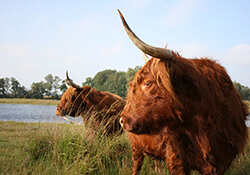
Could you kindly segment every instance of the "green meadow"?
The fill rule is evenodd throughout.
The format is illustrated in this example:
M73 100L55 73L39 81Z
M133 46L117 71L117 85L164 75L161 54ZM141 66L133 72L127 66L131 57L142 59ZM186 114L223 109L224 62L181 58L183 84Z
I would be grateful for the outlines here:
M106 136L104 130L101 129L97 132L84 127L84 125L59 124L55 123L30 123L14 122L10 121L6 122L0 121L0 174L12 175L13 174L52 174L50 175L59 174L82 174L95 175L99 174L104 175L127 175L131 174L132 165L130 144L126 133L118 134L112 137ZM247 175L250 171L250 139L245 147L245 151L238 157L235 160L226 174L232 174ZM148 157L146 157L140 174L147 175L159 174L154 171L154 162ZM168 174L167 169L162 161L163 170L163 174ZM197 174L195 171L191 174Z
M6 122L0 121L0 174L8 175L19 174L35 175L38 174L65 174L69 175L73 174L104 175L127 175L131 174L132 164L132 154L129 141L126 133L118 134L111 137L105 134L105 130L101 127L97 132L83 125L79 125L52 123L28 123L9 121ZM248 140L245 151L235 159L230 168L226 173L228 175L248 175L250 171L250 140ZM29 104L52 105L56 105L60 102L57 100L45 100L23 99L0 99L0 103L17 104ZM146 156L140 175L149 175L160 174L154 170L155 168L154 161L150 158ZM163 169L161 174L169 174L163 161L162 164ZM246 102L249 107L250 102ZM195 171L191 174L197 174Z

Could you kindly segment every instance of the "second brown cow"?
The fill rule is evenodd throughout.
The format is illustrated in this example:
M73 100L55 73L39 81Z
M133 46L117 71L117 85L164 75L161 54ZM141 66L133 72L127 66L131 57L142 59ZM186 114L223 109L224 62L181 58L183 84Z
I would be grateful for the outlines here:
M126 101L117 95L107 92L103 91L99 91L95 89L88 86L81 87L70 81L67 73L67 81L71 84L63 95L62 94L61 100L56 109L56 115L60 116L64 116L68 115L73 117L82 116L84 124L89 124L90 120L96 123L91 125L95 128L97 128L99 124L103 124L106 129L107 133L115 133L121 130L119 123L120 114L123 109L125 105Z

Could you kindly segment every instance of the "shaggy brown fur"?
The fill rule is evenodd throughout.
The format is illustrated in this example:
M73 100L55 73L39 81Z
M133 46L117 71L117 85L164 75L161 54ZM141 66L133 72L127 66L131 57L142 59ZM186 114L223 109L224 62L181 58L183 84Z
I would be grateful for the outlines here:
M219 64L212 60L206 58L196 59L184 59L178 54L173 52L173 59L168 61L155 58L150 59L141 70L136 74L134 79L130 84L129 91L127 97L127 103L121 115L121 123L124 130L128 131L128 135L130 139L133 151L133 174L137 174L142 165L144 155L146 154L156 159L164 159L170 174L189 174L192 169L197 170L203 174L223 174L229 167L235 156L243 150L247 137L247 128L245 122L247 114L247 109L234 87L232 82L225 69Z
M89 121L89 117L94 116L95 122L104 124L107 127L108 133L113 133L119 131L121 128L119 124L120 113L123 109L125 105L125 100L118 96L109 92L99 91L89 86L85 86L81 88L75 88L71 86L66 91L62 96L60 102L57 107L56 112L57 115L62 116L68 115L74 117L81 115L85 124Z

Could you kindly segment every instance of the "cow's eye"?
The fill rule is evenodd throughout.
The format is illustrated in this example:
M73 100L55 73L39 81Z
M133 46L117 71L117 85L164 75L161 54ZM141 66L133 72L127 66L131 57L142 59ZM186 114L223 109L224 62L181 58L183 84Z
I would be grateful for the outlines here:
M149 87L153 84L151 82L144 82L144 87Z

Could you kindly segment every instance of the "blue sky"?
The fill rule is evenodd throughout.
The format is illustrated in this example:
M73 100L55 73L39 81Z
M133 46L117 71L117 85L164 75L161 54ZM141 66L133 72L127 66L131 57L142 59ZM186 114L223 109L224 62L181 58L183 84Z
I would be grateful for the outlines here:
M144 61L140 52L128 38L120 20L117 9L121 10L132 30L145 42L153 46L164 47L167 43L169 49L180 52L183 57L191 58L207 56L216 60L226 68L232 79L250 87L250 37L249 33L250 27L250 1L246 0L143 0L125 0L121 1L113 0L74 0L70 1L60 0L10 0L6 1L2 0L0 7L0 77L15 77L21 84L29 88L32 83L42 81L47 74L58 75L61 79L65 79L65 71L68 70L70 76L76 83L80 84L85 81L86 77L92 77L98 72L107 69L115 69L119 71L125 71L129 68L144 65Z

